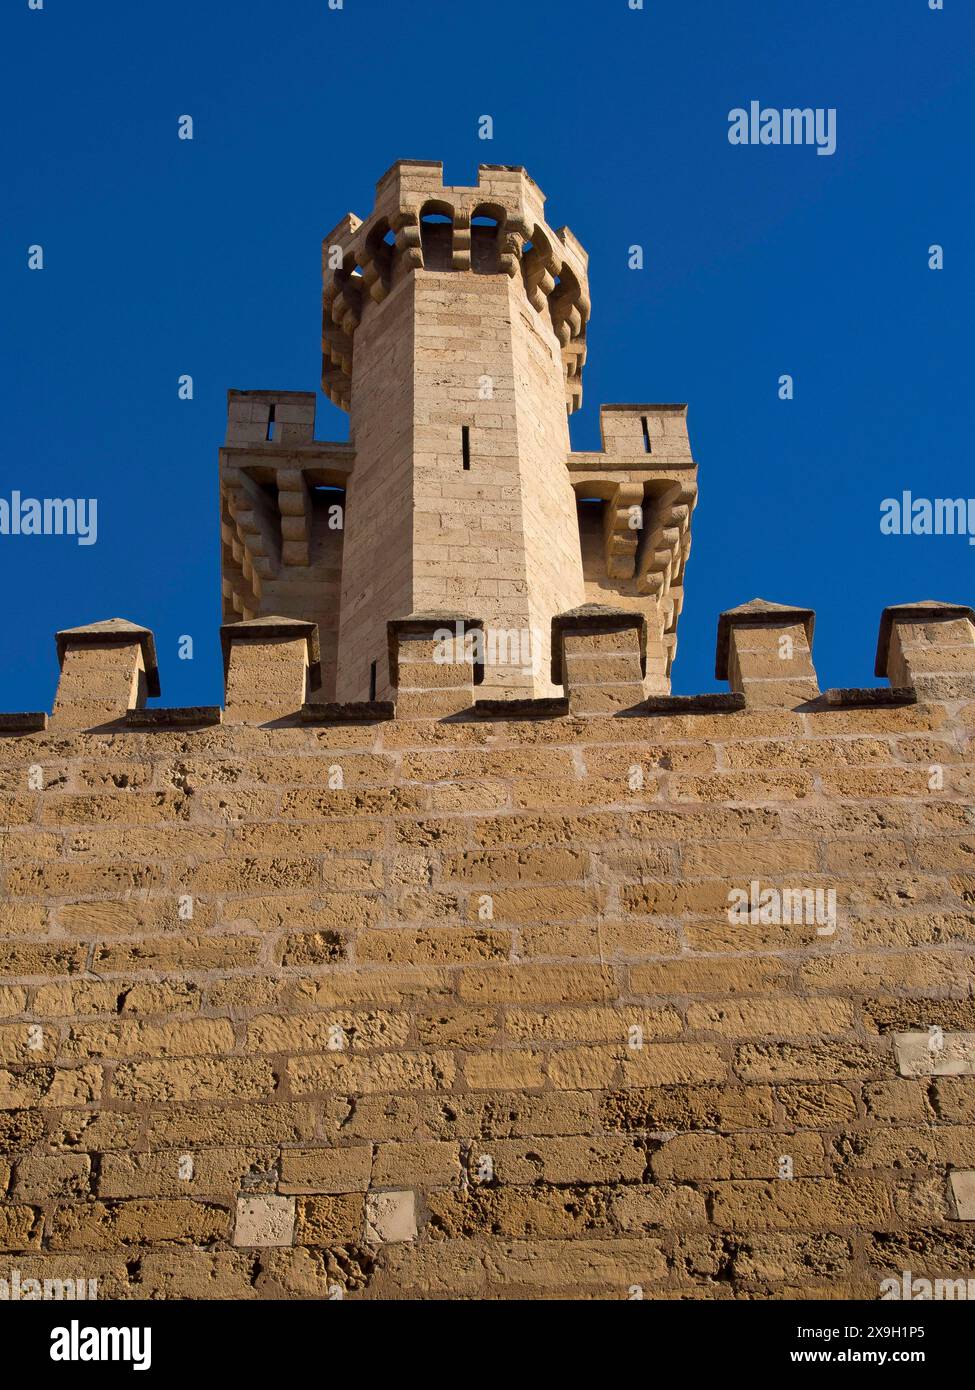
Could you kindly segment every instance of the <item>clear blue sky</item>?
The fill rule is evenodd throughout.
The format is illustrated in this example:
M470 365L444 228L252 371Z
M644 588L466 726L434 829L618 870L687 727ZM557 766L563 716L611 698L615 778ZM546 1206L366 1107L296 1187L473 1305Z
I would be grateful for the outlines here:
M590 253L592 304L584 409L571 421L574 448L597 448L599 402L686 401L701 485L675 674L676 692L711 690L717 613L756 595L817 610L815 658L823 686L869 684L882 606L926 597L975 600L975 550L964 537L882 537L880 501L905 489L930 498L975 495L972 339L975 4L959 0L934 13L926 0L647 0L641 12L621 0L463 0L347 0L338 12L321 0L77 0L5 0L0 28L4 206L0 235L4 395L0 495L98 497L99 542L0 536L0 710L50 708L56 683L55 630L119 614L154 629L166 705L221 701L217 470L227 387L313 389L320 383L320 241L346 211L369 213L375 181L397 158L443 159L448 183L474 183L478 162L524 164L548 196L549 221L570 226ZM767 107L836 107L838 148L831 158L807 148L731 146L727 113L755 99ZM346 439L347 417L320 398L318 436ZM645 245L646 269L627 269L627 247ZM44 271L27 270L27 246L44 245ZM179 374L193 374L195 400L177 400ZM945 270L928 270L930 244L945 245ZM194 116L195 140L177 140L179 115ZM795 401L777 399L781 374L795 376ZM177 659L179 635L195 637L195 660ZM479 115L494 116L494 141L477 139Z

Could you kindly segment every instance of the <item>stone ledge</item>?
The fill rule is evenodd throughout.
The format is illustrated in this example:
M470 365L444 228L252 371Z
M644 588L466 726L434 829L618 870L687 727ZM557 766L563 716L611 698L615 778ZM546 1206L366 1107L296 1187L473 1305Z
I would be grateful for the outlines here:
M304 703L300 711L300 719L303 724L367 723L390 720L395 717L395 704L391 701L355 701L347 702Z
M151 708L143 707L126 711L124 718L125 726L131 728L180 727L217 725L222 722L223 714L221 706L197 706L193 707Z
M0 713L0 734L7 733L22 733L42 731L47 728L48 716L46 712L25 712L21 713Z
M741 711L746 707L745 695L735 692L725 693L719 692L685 696L664 695L652 696L641 702L630 710L624 711L617 717L631 717L651 713L674 714L685 714Z
M665 474L673 472L689 472L697 469L697 462L692 458L668 458L661 450L651 454L613 454L596 451L570 452L567 456L567 471L572 472L587 472L624 473L636 472Z
M467 716L485 720L547 718L567 716L569 709L569 703L567 697L528 698L491 700L477 700Z
M220 446L220 453L230 458L257 454L275 460L295 459L308 462L311 467L316 459L328 459L330 467L346 468L350 472L355 462L353 446L338 442L316 441L277 443L273 441L251 441L243 443L226 443Z
M838 708L887 707L916 704L918 697L913 687L872 688L831 688L823 693L823 700L829 708Z

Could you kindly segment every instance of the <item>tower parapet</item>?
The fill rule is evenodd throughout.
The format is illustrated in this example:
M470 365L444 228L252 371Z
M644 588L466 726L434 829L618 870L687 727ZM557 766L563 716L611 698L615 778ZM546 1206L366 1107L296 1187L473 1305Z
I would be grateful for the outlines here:
M377 183L375 209L365 221L349 212L323 242L323 391L335 404L349 410L352 389L354 337L369 299L380 304L404 277L416 270L501 274L522 279L528 301L538 314L548 314L560 346L568 411L579 409L582 397L581 375L586 355L586 326L590 312L586 253L568 227L550 228L544 217L544 194L521 166L481 165L476 187L443 186L443 163L405 160L396 162Z

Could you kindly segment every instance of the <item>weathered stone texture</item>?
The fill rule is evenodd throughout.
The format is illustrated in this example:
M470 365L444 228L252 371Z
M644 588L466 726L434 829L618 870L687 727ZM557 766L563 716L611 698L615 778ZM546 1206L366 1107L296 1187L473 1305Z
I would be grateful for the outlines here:
M715 714L503 720L405 719L361 725L231 724L205 730L24 733L0 742L0 778L16 813L5 820L0 897L0 1168L3 1247L22 1267L63 1273L82 1259L103 1292L126 1297L626 1297L634 1284L653 1297L875 1296L881 1278L904 1267L936 1277L968 1260L975 1125L972 994L975 930L969 720L958 704L833 710L806 705ZM764 886L835 890L836 931L820 935L814 922L729 921L728 894L756 879ZM931 758L933 738L951 750L942 788L921 793L906 778Z

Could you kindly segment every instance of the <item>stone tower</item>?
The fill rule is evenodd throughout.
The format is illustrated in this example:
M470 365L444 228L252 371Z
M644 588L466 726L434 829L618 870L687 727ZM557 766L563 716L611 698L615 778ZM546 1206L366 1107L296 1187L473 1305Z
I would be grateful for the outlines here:
M552 618L594 601L640 612L647 621L646 691L667 692L696 485L683 406L604 406L602 454L572 454L566 416L580 406L589 308L586 253L568 228L547 225L542 192L521 167L481 166L476 187L444 187L440 163L401 160L379 180L374 209L365 221L349 213L324 240L323 390L350 415L350 443L327 444L314 440L314 397L311 393L230 392L228 438L222 454L225 619L282 616L315 621L321 633L321 698L349 701L390 696L387 622L420 614L481 621L483 696L542 697L562 692L551 676Z

